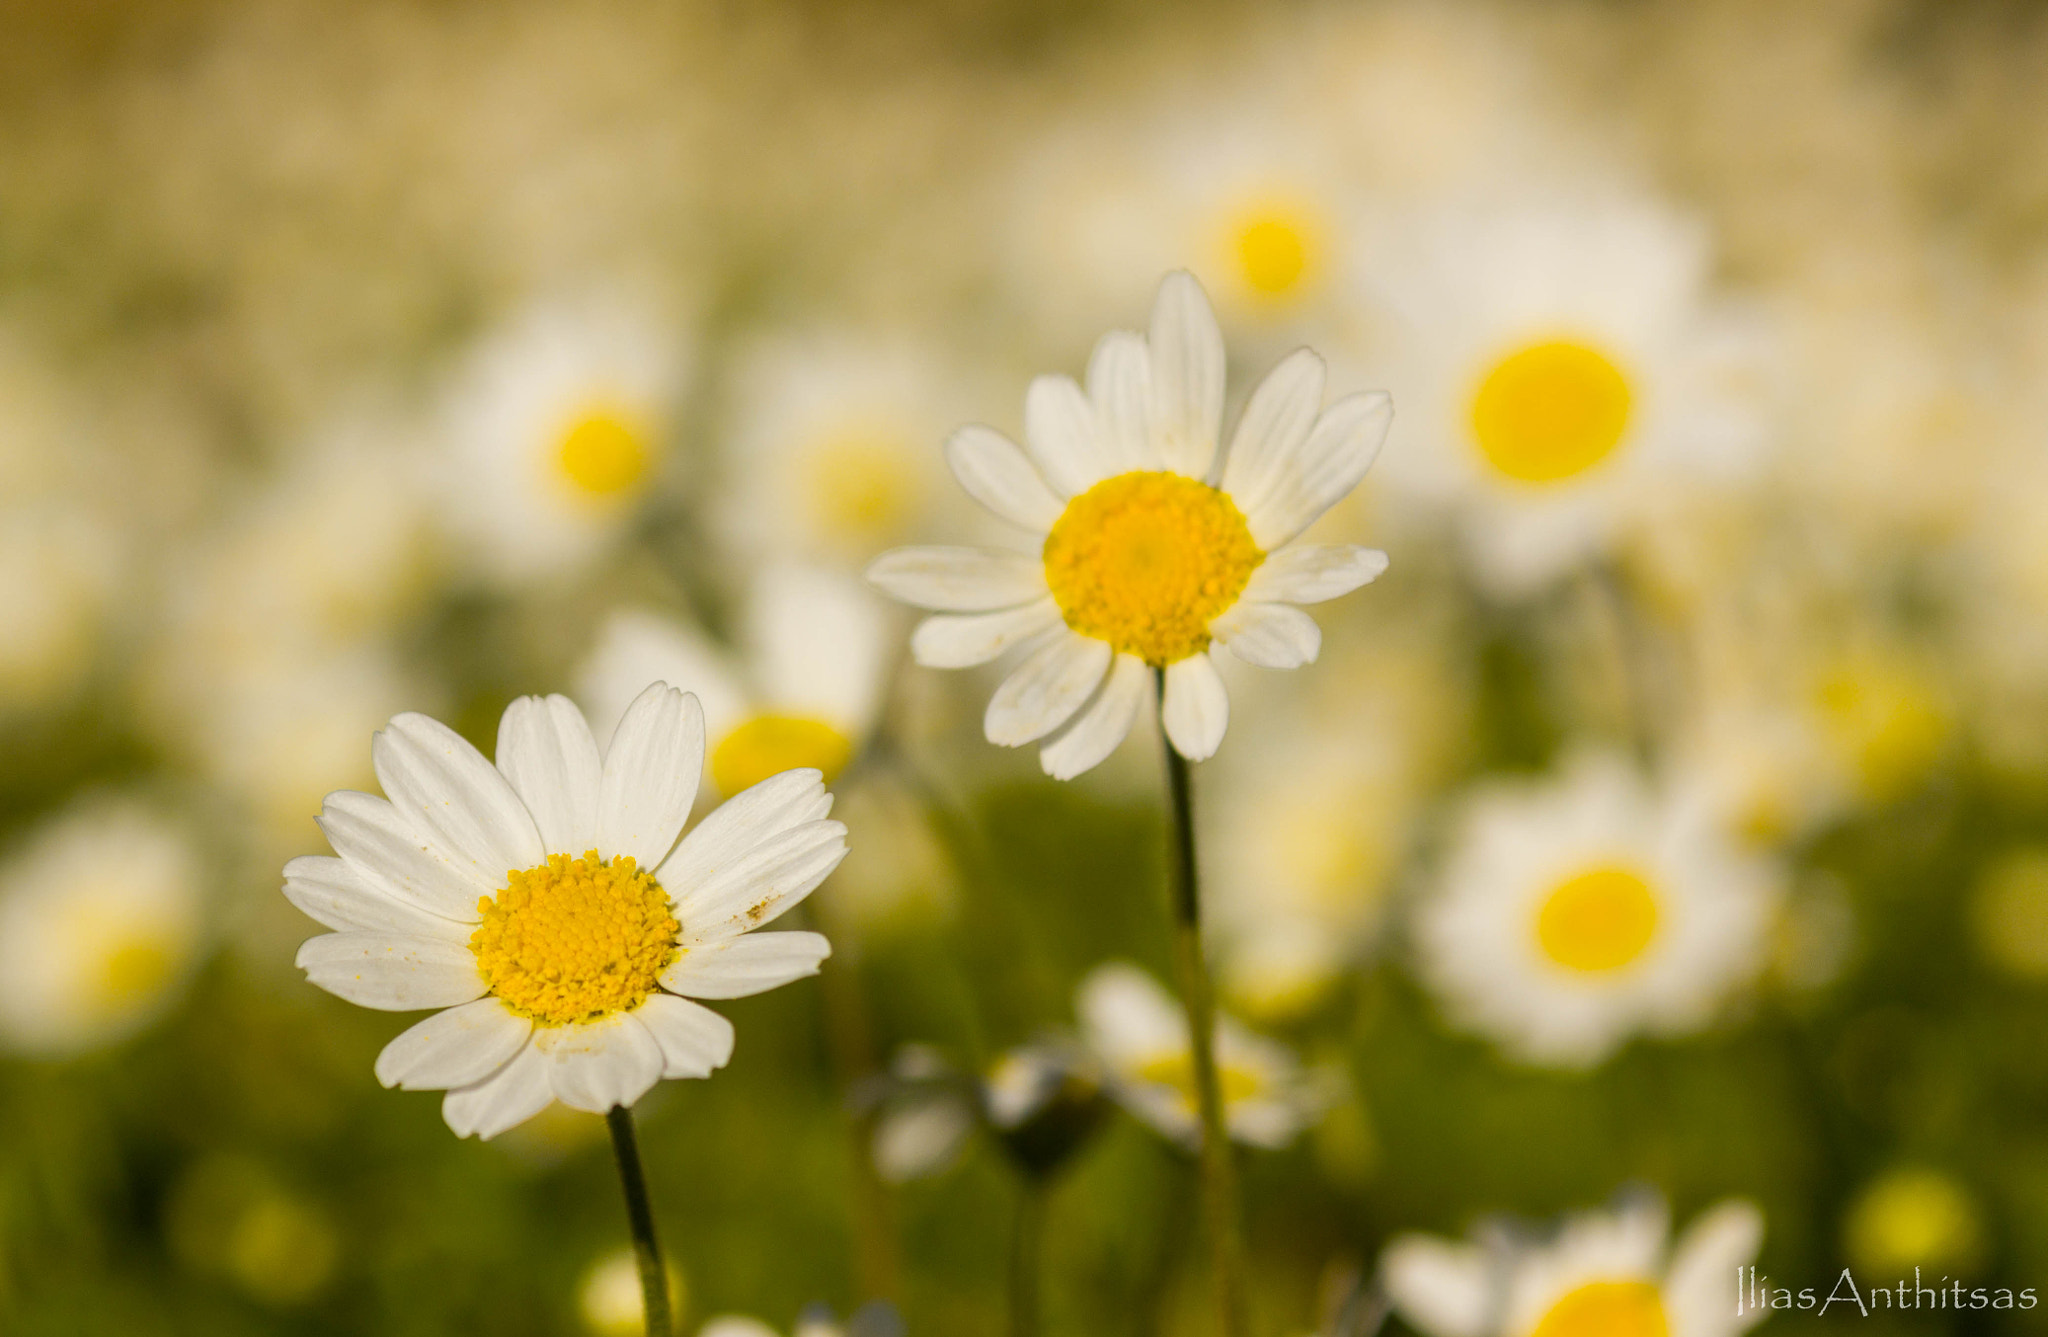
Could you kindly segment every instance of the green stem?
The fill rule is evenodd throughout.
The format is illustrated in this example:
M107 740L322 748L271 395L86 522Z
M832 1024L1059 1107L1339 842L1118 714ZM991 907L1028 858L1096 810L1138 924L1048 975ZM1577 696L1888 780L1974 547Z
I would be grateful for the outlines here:
M627 1212L642 1286L647 1337L671 1337L673 1333L667 1275L657 1240L630 1108L616 1105L606 1115L626 1200Z
M1036 1175L1026 1175L1020 1187L1011 1243L1010 1268L1010 1337L1038 1337L1041 1330L1040 1301L1041 1254L1047 1192L1047 1183Z
M1212 1277L1222 1337L1245 1337L1247 1326L1244 1249L1231 1148L1227 1132L1214 1048L1215 1006L1202 943L1189 762L1163 738L1171 814L1170 853L1175 964L1189 1030L1193 1072L1202 1129L1201 1160L1204 1210L1211 1253ZM1157 671L1160 702L1164 703L1165 673Z

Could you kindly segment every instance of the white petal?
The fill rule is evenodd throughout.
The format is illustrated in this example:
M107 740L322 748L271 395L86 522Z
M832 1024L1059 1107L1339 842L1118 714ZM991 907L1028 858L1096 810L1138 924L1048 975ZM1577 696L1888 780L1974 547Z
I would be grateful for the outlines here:
M1262 550L1270 553L1290 541L1332 505L1354 489L1376 459L1392 419L1392 400L1383 392L1361 392L1337 401L1322 414L1308 438L1292 458L1281 463L1266 498L1244 508L1254 540Z
M985 715L985 734L990 742L1003 746L1017 746L1037 740L1062 725L1088 700L1108 669L1113 652L1107 643L1071 632L1054 639L1026 659L994 692Z
M1055 603L1049 596L1021 607L997 612L964 615L942 614L925 619L914 631L911 648L917 664L934 668L965 668L994 660L1006 651L1058 625L1061 619Z
M1320 648L1320 630L1311 616L1289 605L1240 602L1211 622L1210 633L1240 659L1257 666L1289 670L1314 662Z
M735 1034L731 1022L716 1012L684 999L653 993L633 1014L655 1038L663 1057L662 1077L676 1079L705 1077L728 1062L734 1048Z
M354 791L338 791L327 795L317 822L337 853L363 878L402 900L444 917L473 924L478 917L477 900L503 886L503 878L487 883L473 864L459 864L412 828L391 803L375 796Z
M1701 1215L1677 1241L1665 1282L1666 1313L1670 1316L1672 1337L1725 1337L1748 1326L1726 1303L1729 1276L1736 1268L1754 1262L1765 1232L1762 1214L1751 1202L1729 1199Z
M841 822L827 820L807 823L775 836L725 865L689 892L676 898L674 912L681 925L680 944L689 947L723 940L768 923L800 901L825 879L846 855L845 828Z
M1390 1301L1408 1324L1431 1337L1479 1337L1485 1331L1495 1300L1489 1281L1487 1257L1479 1250L1416 1233L1396 1237L1381 1254L1380 1274Z
M831 954L830 944L823 935L812 932L752 933L703 946L684 949L682 956L660 974L661 986L683 997L721 999L751 996L818 973L822 961Z
M1095 440L1096 420L1093 408L1079 386L1068 376L1040 375L1028 387L1025 409L1026 439L1034 464L1057 496L1070 497L1086 491L1107 474Z
M1070 779L1100 764L1123 741L1146 698L1151 672L1141 659L1127 653L1118 655L1096 699L1054 740L1041 749L1040 760L1045 773L1057 779Z
M447 1093L442 1108L444 1120L459 1137L476 1136L487 1140L527 1120L553 1104L554 1096L546 1060L530 1042L493 1074L474 1085Z
M1205 293L1191 274L1176 270L1162 282L1153 308L1149 349L1151 379L1150 420L1154 446L1164 467L1194 478L1206 479L1213 464L1219 438L1224 391L1225 355L1221 334Z
M790 829L823 819L829 814L833 801L817 769L798 768L767 778L718 806L686 836L656 872L658 880L678 900L690 894L734 861Z
M492 889L503 885L508 871L533 867L544 861L545 851L533 819L508 782L474 747L445 725L415 712L398 715L372 739L372 761L377 776L392 804L411 827L472 876Z
M1096 417L1098 442L1106 465L1116 472L1160 468L1160 463L1154 451L1149 422L1150 362L1144 338L1130 331L1114 331L1104 335L1096 344L1088 370L1088 391Z
M885 670L898 642L888 609L862 581L838 568L775 561L757 571L751 582L742 631L763 708L825 721L855 742L866 737L879 707Z
M614 1015L595 1022L539 1029L533 1044L546 1061L547 1076L556 1098L567 1107L602 1114L616 1106L632 1106L661 1076L664 1065L663 1054L652 1033L629 1013Z
M495 763L531 813L547 852L579 856L597 846L597 812L602 766L598 747L581 710L565 695L520 697L509 705L501 718Z
M472 930L470 925L437 915L388 893L381 885L372 883L345 860L323 856L301 856L285 864L284 896L296 907L326 927L342 931L374 931L466 941Z
M1202 761L1213 755L1222 740L1228 721L1228 699L1222 679L1207 654L1198 654L1172 664L1166 670L1162 722L1167 736L1177 751L1190 761Z
M951 612L976 612L1008 609L1047 595L1043 560L1023 554L965 547L916 547L896 549L877 558L867 569L865 579L891 597L918 607Z
M1271 493L1305 443L1318 420L1325 381L1325 363L1312 351L1303 347L1285 357L1254 390L1240 418L1225 459L1221 486L1245 513L1256 509Z
M384 1087L399 1086L409 1090L459 1088L476 1084L499 1069L524 1047L533 1027L531 1020L514 1014L496 997L487 997L447 1010L414 1025L389 1043L376 1060L375 1074Z
M1384 552L1354 545L1298 545L1271 552L1256 569L1241 596L1245 601L1260 602L1315 603L1340 596L1375 579L1386 570L1390 560Z
M607 860L631 855L642 869L655 868L666 858L687 820L701 778L704 755L704 723L697 698L660 682L648 687L627 710L604 756L598 812L599 851Z
M992 513L1020 527L1038 533L1048 532L1064 508L1021 449L995 429L973 424L955 431L945 445L946 460L963 488Z
M315 985L363 1007L395 1011L452 1007L481 997L487 989L477 971L475 958L466 945L441 939L370 932L329 934L311 939L301 946L295 962Z

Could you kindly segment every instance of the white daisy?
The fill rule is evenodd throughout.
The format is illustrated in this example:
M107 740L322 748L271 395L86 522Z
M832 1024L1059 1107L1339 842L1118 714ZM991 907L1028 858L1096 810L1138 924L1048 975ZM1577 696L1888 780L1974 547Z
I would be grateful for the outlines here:
M869 580L903 601L940 612L919 625L911 645L920 664L957 668L985 663L1020 645L1031 652L991 698L984 725L990 742L1015 747L1054 735L1039 754L1046 773L1069 779L1101 762L1125 736L1147 696L1148 669L1163 673L1162 723L1175 749L1194 761L1214 754L1226 729L1229 702L1210 652L1220 644L1254 665L1288 669L1313 661L1321 643L1316 622L1293 605L1329 599L1366 583L1386 568L1386 554L1356 546L1289 546L1309 524L1356 485L1376 456L1392 414L1384 392L1356 393L1322 410L1324 364L1306 348L1286 357L1255 390L1223 450L1224 348L1208 299L1192 276L1175 272L1160 286L1149 339L1125 331L1107 334L1094 349L1086 391L1068 377L1041 376L1026 395L1026 449L984 426L963 427L946 443L947 458L963 487L996 514L1043 539L1032 554L957 548L909 548L886 554L868 569Z
M600 729L617 718L648 680L688 682L703 704L710 778L719 793L728 797L793 766L818 769L830 783L846 768L870 733L880 704L888 645L885 609L858 581L825 568L775 564L754 577L743 614L741 654L732 655L681 621L641 609L614 612L576 674L579 697Z
M1711 255L1703 225L1650 201L1589 195L1579 200L1433 215L1417 222L1408 260L1388 259L1383 296L1405 328L1390 377L1409 411L1410 444L1390 468L1388 480L1453 507L1479 578L1502 594L1525 593L1613 543L1693 484L1737 475L1753 461L1761 432L1764 347L1752 326L1713 304L1706 292Z
M187 832L133 799L86 799L40 828L0 869L0 1043L19 1052L51 1056L77 1053L121 1041L162 1014L198 961L204 911L201 861Z
M556 1102L593 1113L631 1104L660 1078L706 1077L731 1055L731 1023L687 998L745 997L816 972L830 945L815 932L751 933L805 898L845 855L844 832L816 770L785 771L718 808L680 840L702 773L703 721L696 698L656 682L634 700L602 754L581 713L563 696L519 698L502 716L495 767L450 728L419 714L400 714L373 742L372 759L388 800L346 790L329 796L319 822L341 857L302 857L286 865L285 896L334 932L307 941L297 959L313 982L358 1005L388 1010L445 1009L400 1035L380 1054L375 1071L385 1086L448 1090L442 1113L457 1134L491 1138Z
M1201 1132L1188 1027L1183 1010L1168 992L1140 968L1123 962L1098 966L1081 984L1076 1003L1086 1043L1104 1066L1108 1092L1131 1113L1191 1151L1200 1147ZM1215 1051L1226 1126L1232 1139L1265 1149L1284 1146L1315 1119L1322 1101L1293 1054L1278 1043L1252 1033L1225 1016L1217 1017Z
M1543 781L1494 784L1471 797L1459 818L1438 883L1417 911L1418 964L1456 1023L1491 1036L1521 1061L1569 1067L1597 1064L1636 1032L1677 1035L1704 1026L1723 999L1762 968L1781 876L1776 866L1747 851L1709 797L1693 788L1653 788L1619 757L1588 755Z
M1538 1242L1495 1236L1482 1243L1462 1244L1421 1235L1398 1236L1381 1255L1381 1274L1389 1297L1405 1322L1430 1337L1735 1337L1763 1316L1759 1309L1738 1310L1736 1270L1753 1262L1763 1235L1762 1215L1748 1201L1728 1200L1707 1211L1667 1250L1668 1223L1663 1203L1647 1195L1610 1210L1567 1218L1552 1238Z
M455 389L448 410L449 451L443 463L440 491L449 518L483 577L508 585L531 581L589 561L622 534L665 466L684 366L677 338L643 313L591 305L538 308L478 349Z

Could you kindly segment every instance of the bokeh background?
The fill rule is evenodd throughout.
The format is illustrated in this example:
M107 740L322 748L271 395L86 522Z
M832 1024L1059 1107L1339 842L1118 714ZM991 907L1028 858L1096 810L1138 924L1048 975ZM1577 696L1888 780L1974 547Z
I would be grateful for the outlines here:
M291 965L312 925L278 895L282 861L326 848L311 820L328 789L371 788L369 734L405 708L447 718L486 749L512 696L563 689L602 714L608 664L682 637L749 656L764 570L856 574L889 545L981 538L938 453L960 422L1018 430L1031 375L1079 371L1102 330L1140 326L1161 273L1191 267L1213 296L1232 352L1233 400L1287 348L1313 344L1336 392L1391 388L1398 415L1381 465L1317 535L1389 550L1389 575L1319 612L1323 661L1296 674L1234 673L1231 733L1196 779L1223 1004L1319 1074L1313 1126L1244 1164L1262 1324L1300 1334L1398 1230L1458 1233L1491 1211L1539 1219L1649 1184L1683 1217L1732 1193L1763 1206L1765 1271L1823 1286L1842 1265L2048 1287L2048 135L2048 22L2033 5L1984 0L1050 4L891 0L803 4L22 0L0 6L0 1289L0 1331L29 1334L616 1332L623 1216L600 1120L557 1113L486 1145L450 1136L433 1097L381 1091L370 1063L403 1022L320 994ZM786 1331L804 1304L894 1300L913 1334L998 1331L1016 1177L985 1138L918 1179L872 1153L885 1074L938 1060L972 1073L1014 1044L1075 1027L1075 986L1104 960L1167 970L1157 741L1140 733L1103 769L1065 785L979 738L989 676L908 665L909 614L875 602L845 652L876 657L840 799L855 854L806 910L839 947L822 978L731 1005L739 1051L712 1081L664 1084L639 1111L654 1195L689 1317L743 1311ZM1567 1065L1533 1061L1447 1000L1420 915L1447 890L1473 793L1553 784L1590 751L1709 804L1726 847L1770 872L1766 926L1737 942L1701 1016ZM1050 1196L1050 1332L1204 1332L1190 1160L1138 1120L1117 1116L1079 1153ZM1472 387L1518 329L1587 331L1626 383L1629 433L1582 478L1503 481L1471 447ZM1839 1316L1833 1327L2025 1331L2047 1313Z

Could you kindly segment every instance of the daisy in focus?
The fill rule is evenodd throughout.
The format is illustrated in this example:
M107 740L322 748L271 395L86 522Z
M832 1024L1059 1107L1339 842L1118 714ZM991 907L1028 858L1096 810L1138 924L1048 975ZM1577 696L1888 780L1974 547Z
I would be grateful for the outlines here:
M491 1138L555 1103L594 1113L632 1104L660 1078L706 1077L729 1059L735 1035L728 1020L688 998L742 998L815 973L831 949L821 934L754 931L806 897L845 856L844 832L816 770L785 771L722 805L683 836L701 775L705 728L696 698L657 682L634 699L602 753L576 706L562 696L518 698L502 716L495 767L450 728L419 714L398 715L373 741L372 760L388 799L343 790L329 796L319 821L340 857L299 857L286 866L285 896L334 932L308 940L297 959L312 982L358 1005L385 1010L443 1009L390 1042L374 1069L384 1086L447 1090L442 1113L457 1135Z
M1647 1194L1607 1210L1568 1217L1549 1240L1532 1241L1497 1235L1482 1243L1456 1243L1421 1235L1398 1236L1381 1255L1382 1280L1397 1312L1412 1327L1430 1337L1735 1337L1763 1316L1759 1309L1737 1312L1735 1270L1754 1262L1763 1234L1762 1214L1746 1200L1727 1200L1705 1212L1670 1246L1664 1204Z
M1094 970L1081 984L1076 1003L1086 1043L1105 1069L1107 1090L1124 1108L1168 1138L1192 1150L1200 1146L1201 1135L1189 1031L1181 1005L1144 971L1127 963L1109 963ZM1228 1133L1234 1141L1269 1149L1283 1147L1314 1122L1324 1101L1294 1055L1278 1043L1252 1033L1225 1016L1218 1018L1215 1035L1216 1061Z
M1704 1027L1724 998L1763 968L1781 870L1749 851L1705 790L1654 789L1617 756L1587 756L1547 780L1488 788L1470 799L1454 829L1450 854L1435 889L1418 909L1415 932L1421 971L1456 1024L1490 1036L1522 1062L1581 1068L1599 1063L1637 1032L1674 1036Z
M1254 391L1225 449L1222 433L1225 353L1214 315L1198 282L1177 271L1161 284L1148 338L1124 331L1103 336L1092 356L1085 388L1065 376L1040 376L1027 392L1024 448L986 426L964 427L947 441L946 458L964 488L995 514L1042 540L1032 554L959 548L899 548L869 566L869 581L901 601L936 611L913 633L912 654L927 667L969 668L1026 646L1028 655L995 692L984 719L987 739L1004 747L1039 742L1044 771L1064 780L1094 768L1124 739L1148 695L1147 678L1160 675L1163 729L1175 750L1192 761L1213 756L1228 725L1228 696L1211 654L1217 645L1264 668L1293 668L1314 661L1322 640L1316 622L1294 605L1331 599L1374 579L1388 564L1384 553L1354 545L1292 546L1304 529L1357 485L1378 453L1393 412L1384 392L1355 393L1323 409L1324 365L1309 349L1289 354Z

